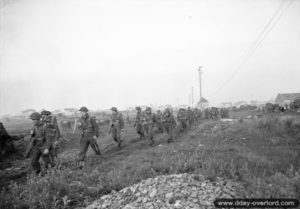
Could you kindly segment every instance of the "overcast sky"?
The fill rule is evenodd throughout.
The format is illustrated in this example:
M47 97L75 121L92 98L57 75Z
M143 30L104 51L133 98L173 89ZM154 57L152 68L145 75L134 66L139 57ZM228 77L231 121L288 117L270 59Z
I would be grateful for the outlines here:
M121 109L129 106L153 104L188 104L190 91L194 86L194 101L199 100L198 66L203 66L203 96L214 104L221 102L245 100L268 100L278 93L300 92L300 0L294 0L288 8L289 1L270 0L152 0L1 0L0 88L0 115L17 113L27 108L46 109L87 106L91 109L100 109L116 106ZM271 19L280 5L282 15L250 58L241 67L237 68L255 41Z

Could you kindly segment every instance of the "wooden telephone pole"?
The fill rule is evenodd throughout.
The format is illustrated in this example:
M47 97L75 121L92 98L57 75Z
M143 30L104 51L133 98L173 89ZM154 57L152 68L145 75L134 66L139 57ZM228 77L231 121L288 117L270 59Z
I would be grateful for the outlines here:
M203 72L201 69L204 67L200 66L198 70L199 74L199 80L200 94L200 100L199 101L201 109L202 109L202 101L201 103L202 97L202 90L201 79L201 75Z

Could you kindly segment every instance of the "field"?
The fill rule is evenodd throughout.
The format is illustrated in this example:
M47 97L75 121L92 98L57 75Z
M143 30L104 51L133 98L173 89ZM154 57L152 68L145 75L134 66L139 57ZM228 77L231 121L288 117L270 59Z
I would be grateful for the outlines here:
M60 164L54 169L50 169L43 177L24 172L9 185L2 181L2 187L0 208L11 208L23 206L33 208L82 208L103 195L109 193L113 190L118 190L147 178L163 174L186 173L204 174L207 179L213 181L218 177L222 177L236 181L240 183L242 196L250 198L286 197L300 199L300 117L295 115L281 115L247 118L248 113L234 113L234 118L243 118L243 120L208 120L199 122L188 130L182 133L177 130L175 143L168 144L166 134L155 133L155 147L149 147L146 141L139 138L131 124L126 124L126 131L123 135L124 147L120 150L107 132L107 127L103 127L98 142L103 153L101 157L94 154L90 148L86 165L83 169L78 169L75 165L74 160L79 150L80 133L73 134L70 130L63 132L63 136L72 140L63 142L60 151ZM29 165L29 161L15 160L10 166ZM13 126L9 126L10 133L17 133ZM26 129L27 125L23 127L16 125L17 129ZM1 166L2 170L7 169L7 166Z

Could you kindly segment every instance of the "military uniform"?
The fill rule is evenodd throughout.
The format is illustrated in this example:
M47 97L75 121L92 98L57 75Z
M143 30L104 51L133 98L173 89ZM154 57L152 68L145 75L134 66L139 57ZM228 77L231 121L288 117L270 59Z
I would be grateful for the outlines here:
M57 123L57 120L55 116L51 115L51 112L49 111L42 111L42 122L46 124L50 124L54 126L55 130L55 139L50 151L50 159L52 163L56 163L57 159L58 149L58 143L61 136L61 133Z
M179 110L177 117L180 124L180 130L182 131L186 129L187 127L187 119L188 121L186 110L182 108L182 109Z
M169 143L173 141L174 133L174 129L176 126L176 122L174 117L172 113L167 109L164 114L163 117L163 123L166 131L168 135L168 140L167 140Z
M160 110L157 111L156 120L157 121L156 124L157 126L159 131L162 133L163 133L163 122L162 124L163 120L163 116Z
M39 161L40 158L42 158L45 164L45 166L47 169L50 163L53 167L54 166L51 162L49 154L49 150L51 149L53 142L54 141L56 132L54 126L50 124L44 124L40 121L41 115L38 113L32 113L30 117L32 120L36 120L37 121L33 128L31 132L31 136L33 139L33 146L31 152L31 164L35 172L38 173L41 171L41 167ZM45 153L46 150L48 150L48 153Z
M188 118L189 124L191 127L194 123L194 111L190 108L188 108Z
M80 151L78 155L78 161L85 161L86 157L86 154L89 146L89 144L97 155L101 155L100 149L94 137L99 137L99 128L96 122L95 117L90 117L87 113L85 117L82 116L79 120L79 129L83 130L82 131L82 135L80 143Z
M139 134L141 138L144 137L144 132L142 122L142 114L141 109L142 108L138 107L136 108L137 112L135 123L134 125L138 134Z
M143 120L142 118L143 123L144 133L148 140L150 146L154 145L154 136L153 132L154 124L156 123L156 119L155 114L154 115L151 111L151 108L148 107L144 113L143 116Z
M119 147L121 147L122 140L121 137L121 130L124 129L124 122L122 114L117 111L117 108L114 107L110 109L113 111L114 111L111 116L111 123L110 127L111 127L112 138L113 138L115 142L117 142Z

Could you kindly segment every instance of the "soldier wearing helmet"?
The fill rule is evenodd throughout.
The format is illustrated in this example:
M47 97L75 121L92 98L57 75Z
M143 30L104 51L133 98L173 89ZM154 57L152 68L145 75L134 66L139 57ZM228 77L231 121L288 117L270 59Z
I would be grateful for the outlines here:
M118 143L118 147L121 148L122 141L121 136L121 132L124 128L124 122L122 114L117 111L119 110L115 107L112 107L111 110L112 111L110 125L110 132L112 135L113 140L117 143Z
M36 174L40 173L41 169L40 162L39 164L39 159L42 158L45 164L46 168L47 168L50 163L52 165L50 160L49 151L50 151L52 146L55 133L55 129L52 125L47 126L47 125L42 123L41 121L42 115L36 112L35 112L30 115L30 119L33 121L33 125L34 125L33 129L31 132L31 136L33 139L33 146L30 151L31 153L31 164Z
M142 111L141 107L136 107L137 115L136 113L136 118L134 126L135 127L137 132L140 136L141 140L144 136L144 132L142 122Z
M157 123L156 121L156 124L160 133L163 133L163 122L162 124L163 116L161 110L157 110L156 119Z
M194 121L195 123L194 118L194 112L189 106L188 109L188 113L187 111L189 126L190 126L194 125Z
M167 142L169 143L173 142L174 138L173 140L174 134L174 129L176 126L176 122L174 117L170 109L168 108L166 108L164 113L163 116L163 123L166 131L168 135L168 139Z
M94 151L97 155L101 155L100 149L96 141L99 136L99 126L97 125L95 117L91 116L89 116L87 107L82 107L78 110L80 111L82 115L80 119L79 120L79 128L82 132L82 134L80 144L80 152L79 152L77 161L83 164L82 166L83 166L86 158L86 154L88 150L89 146L91 146Z
M188 119L186 109L182 108L180 108L177 116L180 126L180 130L183 131L187 128L187 123Z
M49 125L53 125L55 129L56 133L55 131L54 141L53 145L50 151L50 158L52 165L57 161L58 147L59 140L61 136L61 133L57 123L57 120L55 116L53 116L51 112L46 110L44 110L41 112L42 118L42 122L45 124Z
M142 122L143 120L144 133L146 137L147 137L149 142L149 146L153 146L155 142L153 138L154 138L153 129L156 122L156 117L154 113L152 113L152 111L150 107L147 107L144 114L143 115Z

